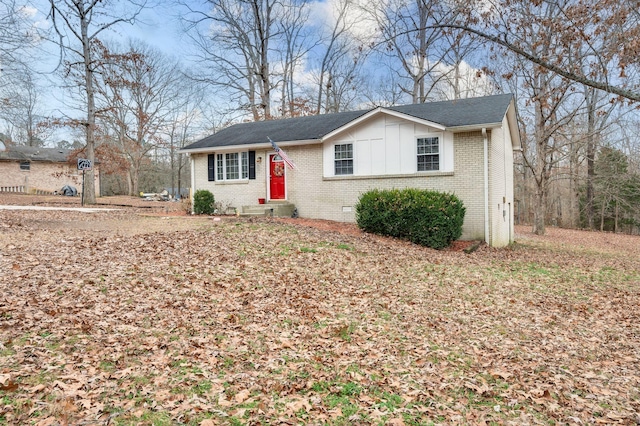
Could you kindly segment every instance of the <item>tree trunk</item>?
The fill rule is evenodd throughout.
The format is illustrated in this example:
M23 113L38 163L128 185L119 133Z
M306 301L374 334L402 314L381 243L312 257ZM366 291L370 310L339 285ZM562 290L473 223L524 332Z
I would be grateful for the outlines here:
M178 153L178 160L177 181L177 188L180 199L182 199L181 187L181 183L182 179L181 180L182 170L182 154Z
M419 27L418 31L419 43L417 70L414 76L413 103L423 103L426 101L425 86L425 64L427 52L426 29L428 15L428 11L425 4L422 1L418 0L417 5L419 17Z
M130 168L127 172L126 177L127 175L127 183L128 195L131 196L133 195L133 184L132 169Z
M535 198L534 202L535 204L534 213L533 228L532 230L534 234L539 235L544 235L546 230L545 227L545 219L547 207L547 200L546 189L538 182L535 193Z
M586 97L587 103L587 145L586 149L587 161L586 199L585 213L588 229L594 230L595 205L594 204L594 188L595 164L596 143L595 130L595 120L596 98L594 89L588 89Z
M90 40L88 36L88 23L85 16L81 14L81 34L83 47L84 63L84 72L85 86L87 98L87 122L85 123L86 133L86 155L93 165L95 165L95 123L96 119L95 114L95 95L93 85L92 55L91 51ZM96 204L95 183L95 178L94 167L86 172L87 174L84 186L84 204Z
M130 170L131 187L131 191L130 195L134 196L139 195L139 175L141 167L142 159L139 155L138 159L134 160L132 163Z
M549 138L546 134L545 122L543 111L542 101L539 97L535 102L535 125L534 134L536 150L536 161L533 172L536 186L535 190L533 232L538 235L544 235L545 231L545 222L547 210L547 196L549 177L547 172L548 162L548 152ZM536 78L539 82L538 86L541 93L545 93L547 88L545 77L537 73Z
M578 150L575 143L571 143L571 152L569 164L569 171L570 175L569 180L569 204L568 221L567 226L571 228L578 228L580 223L579 200L579 167Z

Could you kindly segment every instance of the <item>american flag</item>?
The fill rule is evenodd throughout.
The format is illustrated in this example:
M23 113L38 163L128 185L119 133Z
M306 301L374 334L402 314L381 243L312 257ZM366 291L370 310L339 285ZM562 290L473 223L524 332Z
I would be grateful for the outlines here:
M296 169L296 167L292 160L290 159L282 149L278 147L276 143L269 137L268 138L274 150L291 169Z

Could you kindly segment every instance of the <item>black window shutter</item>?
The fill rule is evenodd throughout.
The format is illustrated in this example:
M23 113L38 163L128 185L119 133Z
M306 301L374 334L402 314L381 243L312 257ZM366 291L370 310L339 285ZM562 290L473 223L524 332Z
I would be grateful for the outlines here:
M249 176L249 179L254 180L256 179L256 164L255 151L249 151L249 168L248 172Z
M215 154L209 154L208 157L208 181L215 181Z

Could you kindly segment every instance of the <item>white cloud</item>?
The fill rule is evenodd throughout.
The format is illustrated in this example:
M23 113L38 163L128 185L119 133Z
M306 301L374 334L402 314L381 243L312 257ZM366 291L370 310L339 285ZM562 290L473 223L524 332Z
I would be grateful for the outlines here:
M473 67L464 60L458 65L458 81L457 81L459 97L464 98L494 94L494 86L488 78L486 74L479 69ZM455 66L441 62L433 65L431 76L432 80L437 81L435 85L435 92L443 99L455 99Z
M360 41L370 41L377 31L377 27L374 21L373 21L365 10L380 0L373 0L369 1L361 0L354 1L342 0L319 0L308 4L311 10L310 17L310 23L313 27L324 29L325 32L330 32L335 26L344 10L344 23L346 24L348 34L354 39Z
M38 14L38 10L34 7L30 6L23 6L19 8L17 12L28 18L32 18L36 16Z

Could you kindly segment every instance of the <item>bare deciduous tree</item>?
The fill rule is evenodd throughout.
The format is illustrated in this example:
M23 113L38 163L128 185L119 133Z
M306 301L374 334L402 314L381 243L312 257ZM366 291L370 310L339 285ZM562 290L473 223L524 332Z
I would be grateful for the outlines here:
M579 102L569 102L572 93L570 81L560 77L542 67L517 56L510 70L504 77L517 79L521 90L520 95L526 99L525 106L532 114L533 121L524 121L523 160L533 184L534 193L533 220L533 233L544 234L548 208L550 185L554 176L554 170L567 156L566 146L568 142L560 130L578 114ZM540 56L553 56L562 50L546 26L549 19L557 14L561 5L542 2L539 6L533 3L521 4L518 11L521 21L519 31L526 36L526 48ZM566 57L562 59L569 64L575 57ZM521 44L525 47L525 40L521 40Z
M357 14L362 14L354 6L351 0L339 0L333 4L332 17L323 28L319 29L321 33L319 63L317 69L316 86L316 113L324 113L337 112L348 106L347 93L355 84L358 77L358 72L366 53L361 45L354 37L352 31L358 20Z
M41 111L42 89L35 80L34 73L28 69L23 69L21 74L14 77L12 83L2 88L3 107L0 114L0 120L7 124L6 133L10 135L12 140L17 143L30 146L43 146L52 129L47 124L47 120Z
M81 68L83 93L84 97L83 101L86 117L83 121L86 137L86 154L88 159L95 163L96 132L95 79L95 74L98 64L93 51L94 44L102 32L122 23L132 23L146 4L146 0L129 0L125 2L116 0L50 0L50 17L57 35L60 49L61 59L71 66L77 66ZM87 204L94 204L96 200L94 173L92 169L84 188L84 199Z
M292 117L302 114L301 105L308 101L301 98L296 82L296 73L304 66L304 58L315 45L312 39L309 28L305 25L309 17L309 9L292 4L285 4L283 8L283 13L280 25L283 38L281 52L281 62L280 101L280 115L284 117Z
M131 42L128 48L121 52L113 51L106 48L100 49L100 58L102 65L100 69L99 102L100 109L96 112L110 127L117 136L117 140L129 166L127 175L128 179L129 195L136 195L139 191L139 180L140 172L151 151L163 147L164 142L160 134L166 123L166 118L171 113L170 104L176 97L176 82L179 76L177 65L159 52L140 42Z
M200 78L205 81L230 94L239 105L249 112L254 120L268 119L272 118L272 92L276 85L273 74L274 48L275 40L281 36L280 20L283 13L281 1L271 0L209 0L211 8L209 13L192 9L193 15L187 21L189 32L201 51L201 60L207 67L207 71Z
M634 101L640 101L639 83L629 78L631 68L637 68L640 55L640 15L636 1L603 0L595 2L543 0L533 3L539 8L555 8L556 15L536 18L537 23L544 26L555 45L553 56L541 51L529 43L529 34L526 29L529 25L528 18L521 11L532 3L528 0L515 0L493 3L478 0L457 2L460 13L458 21L427 24L426 29L454 29L473 34L510 51L540 67L566 79ZM573 51L587 47L591 57L588 68L581 62L574 64L567 63L564 59L575 55Z
M370 11L373 16L385 42L379 45L380 52L397 60L400 68L394 71L405 82L400 85L400 89L411 97L412 103L424 103L430 96L431 89L438 83L434 70L441 65L448 51L446 47L447 43L446 32L434 26L443 22L449 22L452 17L452 12L448 7L447 3L434 0L388 0L377 3Z
M25 65L26 49L34 44L37 40L27 19L24 7L17 4L15 0L0 0L0 87L8 81L6 77L16 73L20 73Z
M176 96L169 101L168 112L162 132L168 141L169 163L170 161L172 196L183 196L180 192L184 183L185 171L187 163L185 154L179 153L179 149L196 140L196 136L202 130L203 118L203 108L205 101L205 92L201 84L197 84L191 79L183 78L177 84Z

